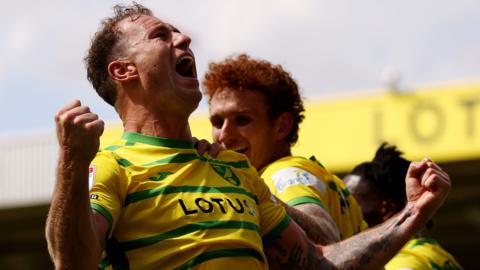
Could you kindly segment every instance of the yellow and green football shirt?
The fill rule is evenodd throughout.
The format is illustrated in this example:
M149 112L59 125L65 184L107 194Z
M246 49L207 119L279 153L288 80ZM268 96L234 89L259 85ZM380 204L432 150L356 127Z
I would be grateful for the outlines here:
M452 255L443 249L436 240L425 238L414 238L409 241L400 251L396 256L385 265L385 270L461 270L463 269L458 262L454 259Z
M327 210L339 228L342 238L345 239L367 228L367 224L363 219L361 209L342 181L323 167L313 156L311 159L295 156L287 156L276 161L268 165L260 172L262 177L265 181L273 194L286 203L291 206L307 203L312 203L317 204Z
M90 180L91 184L90 199L91 207L100 213L109 221L110 227L105 250L106 255L99 268L126 269L246 269L269 269L263 250L262 242L277 235L288 226L290 220L282 206L276 205L269 190L243 155L230 151L222 151L216 159L198 155L191 142L142 135L137 133L124 133L121 140L99 151L90 168Z

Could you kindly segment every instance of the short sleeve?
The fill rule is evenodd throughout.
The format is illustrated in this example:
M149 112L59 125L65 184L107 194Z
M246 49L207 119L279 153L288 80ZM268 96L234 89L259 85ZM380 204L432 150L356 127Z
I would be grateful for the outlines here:
M97 211L109 221L109 228L108 235L109 237L114 229L122 208L122 200L123 196L126 192L127 181L125 181L124 177L116 161L112 155L108 153L99 152L91 164L89 170L90 198L90 202L91 208Z
M276 199L271 193L266 185L262 179L258 178L255 182L256 188L256 193L258 197L258 203L260 215L260 232L262 236L264 242L277 237L288 226L291 221L284 208Z
M316 176L308 171L301 168L293 167L286 167L275 172L271 175L270 179L266 179L266 183L272 191L277 197L291 206L307 203L314 203L326 209L326 205L321 195L322 194L326 195L326 186L324 182Z

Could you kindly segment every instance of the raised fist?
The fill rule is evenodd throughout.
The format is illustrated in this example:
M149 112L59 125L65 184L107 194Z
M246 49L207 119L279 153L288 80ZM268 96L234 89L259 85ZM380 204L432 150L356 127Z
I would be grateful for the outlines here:
M103 132L104 126L104 122L95 114L91 112L87 106L82 106L80 100L75 100L64 106L55 114L56 130L61 153L67 156L77 162L82 162L86 164L89 164L98 150L100 142L99 138Z
M445 172L436 164L431 159L426 158L419 162L412 162L408 170L406 178L406 186L407 204L414 207L420 214L424 218L423 222L427 222L442 204L449 192L451 187L451 180L448 174Z

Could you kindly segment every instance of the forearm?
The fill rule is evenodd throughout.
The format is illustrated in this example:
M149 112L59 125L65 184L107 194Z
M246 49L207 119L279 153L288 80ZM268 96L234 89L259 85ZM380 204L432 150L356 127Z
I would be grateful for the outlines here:
M412 163L407 174L407 195L408 201L406 207L395 216L380 225L356 235L344 241L327 246L317 245L312 244L305 234L295 222L291 222L287 228L276 238L264 244L265 250L271 269L381 269L400 249L413 235L421 230L442 203L451 187L451 181L447 174L429 159L417 163Z
M381 269L401 248L412 236L416 231L415 226L418 218L416 213L411 209L406 208L398 214L380 225L363 232L339 243L328 246L322 248L323 254L327 260L331 262L340 269Z
M292 222L279 237L265 244L265 250L269 263L270 269L363 269L367 270L376 269L382 269L385 263L389 261L410 238L415 231L414 225L417 221L417 215L408 210L403 210L400 214L390 219L381 225L355 235L348 239L328 246L316 245L312 242L296 223Z
M325 245L334 243L340 241L340 234L337 226L327 212L318 206L314 207L310 204L304 204L298 205L294 207L284 204L285 209L289 215L305 232L310 239L315 243Z
M100 244L95 232L92 214L89 204L88 175L88 163L76 163L65 153L61 153L58 163L55 187L47 221L46 233L49 251L56 265L57 269L92 269L98 267L98 263L101 252Z

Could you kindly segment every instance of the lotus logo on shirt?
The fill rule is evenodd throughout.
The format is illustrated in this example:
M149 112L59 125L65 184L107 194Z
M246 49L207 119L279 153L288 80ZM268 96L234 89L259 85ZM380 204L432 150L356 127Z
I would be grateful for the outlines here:
M231 198L209 197L211 198L202 197L190 198L185 200L181 199L177 199L181 208L186 216L194 214L203 213L221 212L221 213L225 214L229 212L234 211L239 214L247 213L252 216L256 216L257 212L255 208L247 200L243 199L230 197Z

